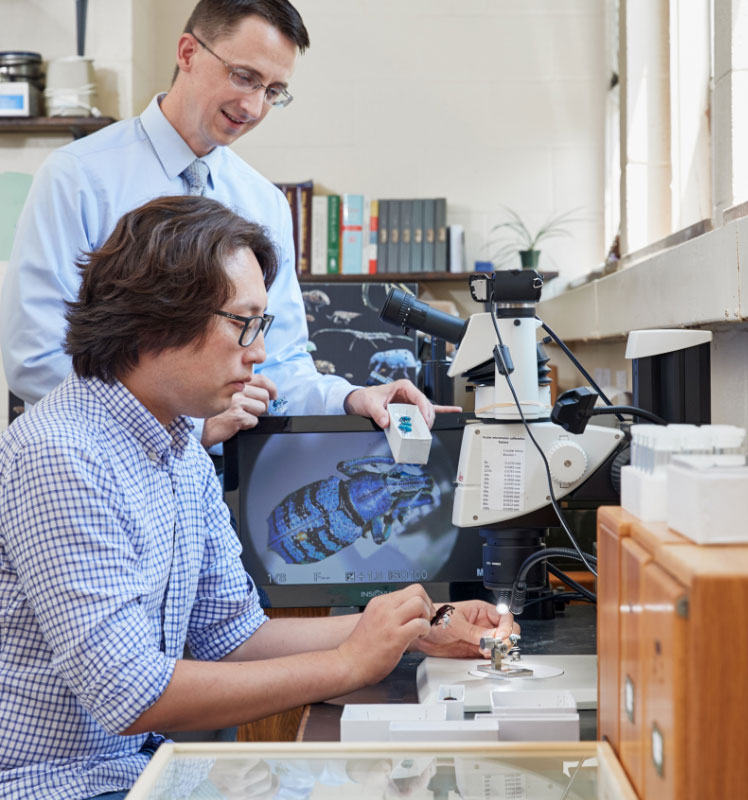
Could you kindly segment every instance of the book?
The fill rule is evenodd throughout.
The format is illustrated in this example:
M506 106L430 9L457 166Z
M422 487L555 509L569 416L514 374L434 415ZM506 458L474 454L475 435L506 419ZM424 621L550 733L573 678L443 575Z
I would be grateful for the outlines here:
M323 195L312 196L311 245L311 275L327 275L328 233L328 197Z
M424 206L423 245L423 259L422 263L424 272L434 272L435 247L435 199L424 199Z
M410 261L410 272L419 272L423 270L423 230L424 202L421 198L413 201L412 233L411 236Z
M338 274L340 271L340 207L341 199L339 195L329 195L327 199L328 203L327 248L327 274Z
M363 270L363 234L364 212L364 199L362 194L343 194L341 200L341 233L340 237L341 249L341 274L361 274Z
M292 222L292 235L294 247L294 263L297 274L299 270L299 255L301 250L299 235L298 208L296 190L296 184L290 183L276 183L275 185L285 196L290 207Z
M377 270L378 238L379 201L375 199L370 201L369 208L369 243L367 255L368 255L368 274L376 274Z
M389 234L387 248L387 271L391 273L395 273L399 271L399 247L400 225L400 201L392 199L388 201L389 207Z
M404 273L410 271L410 259L412 228L412 222L413 200L400 200L400 242L398 264L399 264L398 271Z
M465 259L464 228L462 225L455 224L448 226L448 233L449 255L448 264L449 272L456 273L465 272Z
M446 272L447 268L448 254L448 247L446 217L447 217L446 198L436 198L434 202L435 213L434 226L434 271L441 272Z
M388 272L388 259L389 217L389 200L381 198L378 202L379 211L378 218L378 230L379 236L377 256L377 268L378 272L384 273Z
M296 184L296 195L299 245L297 273L301 275L307 275L311 273L311 257L312 237L311 226L313 186L313 181L309 180Z

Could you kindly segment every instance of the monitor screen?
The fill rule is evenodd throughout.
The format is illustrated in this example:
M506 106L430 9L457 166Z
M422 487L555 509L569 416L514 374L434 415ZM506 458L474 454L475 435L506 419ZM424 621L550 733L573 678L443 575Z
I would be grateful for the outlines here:
M357 416L263 417L256 428L238 433L224 448L224 483L226 500L232 512L242 544L244 566L273 606L363 606L374 595L395 590L413 582L423 583L436 599L449 598L451 584L481 583L481 538L475 529L458 529L451 523L453 492L464 425L470 414L437 414L430 453L427 465L395 464L384 432L371 421Z

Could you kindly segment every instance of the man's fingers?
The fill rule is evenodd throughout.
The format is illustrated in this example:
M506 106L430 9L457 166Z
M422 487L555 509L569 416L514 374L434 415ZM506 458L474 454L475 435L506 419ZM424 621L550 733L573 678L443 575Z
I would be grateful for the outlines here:
M253 373L251 381L247 383L247 386L259 387L267 391L271 399L275 399L277 396L277 388L274 382L263 374Z

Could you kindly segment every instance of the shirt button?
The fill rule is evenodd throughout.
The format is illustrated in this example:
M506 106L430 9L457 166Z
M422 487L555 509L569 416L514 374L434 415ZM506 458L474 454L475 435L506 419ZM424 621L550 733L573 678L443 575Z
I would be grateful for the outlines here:
M156 463L160 461L161 460L160 456L157 452L153 451L151 451L148 455L149 459L153 462Z

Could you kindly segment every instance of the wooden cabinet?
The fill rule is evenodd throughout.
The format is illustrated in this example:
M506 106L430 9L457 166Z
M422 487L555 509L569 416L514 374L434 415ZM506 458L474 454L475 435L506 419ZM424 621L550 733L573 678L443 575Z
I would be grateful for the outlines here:
M600 734L611 742L638 794L645 800L685 800L745 796L748 779L748 632L745 616L748 605L748 546L698 546L660 524L645 524L620 509L604 508L598 513L598 551L599 565L598 616L598 645L600 692L598 713Z
M643 796L660 800L679 800L686 797L686 754L685 750L686 684L687 680L685 651L686 641L685 593L683 585L673 579L655 563L646 563L641 572L642 597L641 652L641 670L643 681L641 724L635 730L640 737L636 751L643 763Z
M651 561L651 555L638 544L627 537L620 542L621 559L620 564L620 668L618 705L619 731L619 750L629 776L636 790L641 793L643 789L644 755L643 715L644 673L642 666L642 641L645 614L642 593L643 568Z

